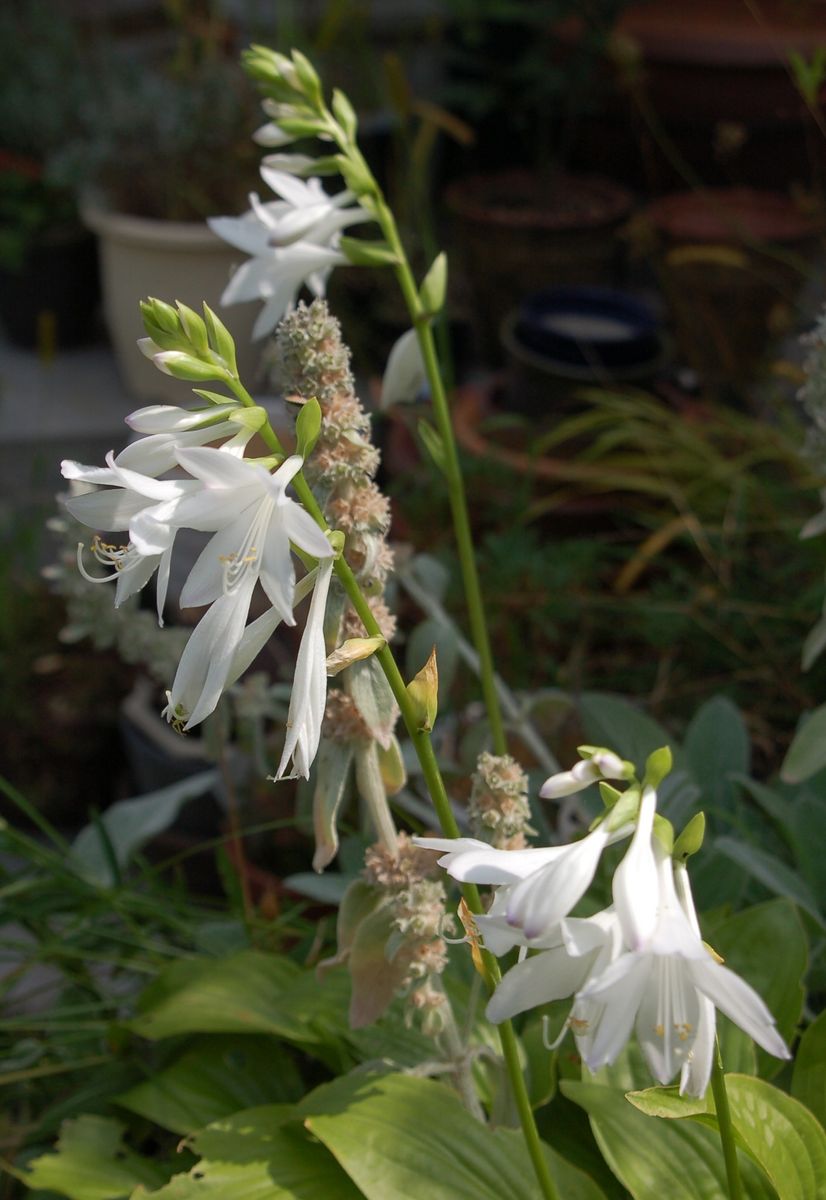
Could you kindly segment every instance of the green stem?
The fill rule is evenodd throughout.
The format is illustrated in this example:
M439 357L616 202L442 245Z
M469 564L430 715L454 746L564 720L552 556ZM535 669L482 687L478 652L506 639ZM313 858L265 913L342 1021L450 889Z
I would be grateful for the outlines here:
M402 719L413 743L441 828L447 837L460 837L460 831L452 810L429 733L418 728L417 716L402 675L390 648L385 643L376 655L399 708ZM544 1200L559 1200L559 1195L545 1159L522 1072L517 1043L511 1022L506 1020L498 1026L503 1057L519 1115L526 1144ZM335 562L335 572L369 636L382 637L381 630L353 572L342 555ZM327 530L329 526L302 472L298 472L292 482L297 496L322 529ZM498 962L488 951L482 951L487 988L492 992L501 977ZM476 884L463 884L461 891L471 913L480 914L484 910ZM262 438L275 453L284 455L284 448L268 420L260 431ZM238 380L230 380L229 385L244 405L253 407L254 401Z
M463 478L432 328L432 315L424 310L393 214L376 184L375 206L377 220L389 245L397 257L395 272L418 338L430 388L433 413L444 451L444 467L472 638L479 657L481 686L490 725L494 752L501 755L507 753L507 743L496 684L492 652L477 567Z
M745 1200L738 1162L736 1145L721 1056L718 1042L715 1047L711 1078L712 1093L714 1098L719 1132L725 1165L730 1200Z

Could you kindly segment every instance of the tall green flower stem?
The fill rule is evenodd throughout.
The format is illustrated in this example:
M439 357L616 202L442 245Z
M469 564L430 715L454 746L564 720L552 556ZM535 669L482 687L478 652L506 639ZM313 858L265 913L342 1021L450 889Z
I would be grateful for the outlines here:
M745 1200L738 1162L736 1145L721 1056L718 1042L715 1048L711 1078L711 1086L715 1104L719 1133L722 1146L730 1200Z
M385 643L376 653L414 747L443 832L448 837L460 837L460 830L453 814L429 734L420 728L415 707L391 650ZM561 1200L543 1152L521 1067L516 1039L511 1023L507 1020L498 1026L502 1052L527 1148L544 1200ZM343 556L339 556L335 564L336 575L370 637L382 638L381 630L353 573ZM295 492L306 509L325 531L329 528L322 512L303 474L299 472L292 481ZM491 992L502 976L497 961L488 951L482 951L485 981ZM483 909L478 889L474 884L463 884L462 893L470 913L481 914ZM266 422L260 431L262 438L275 453L283 456L286 452L270 423ZM228 378L227 383L241 402L248 407L254 406L254 401L237 379Z
M396 257L395 273L415 328L429 384L434 419L441 439L443 458L440 464L446 479L472 638L479 657L481 687L490 725L494 752L499 756L508 752L505 730L496 684L492 651L477 567L463 478L433 332L433 314L426 311L419 294L392 212L375 183L375 215L387 242Z

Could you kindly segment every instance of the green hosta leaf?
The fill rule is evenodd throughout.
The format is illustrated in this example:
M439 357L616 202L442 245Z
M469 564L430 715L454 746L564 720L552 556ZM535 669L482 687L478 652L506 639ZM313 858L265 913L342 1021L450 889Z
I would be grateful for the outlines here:
M801 1103L764 1080L742 1075L726 1075L726 1083L735 1130L751 1154L767 1173L777 1191L779 1200L813 1200L822 1195L826 1177L826 1134L814 1116Z
M118 1105L178 1134L190 1134L223 1117L227 1117L241 1109L269 1103L294 1101L299 1098L303 1089L301 1080L294 1063L275 1039L258 1035L212 1036L196 1039L187 1051L167 1066L117 1098Z
M181 808L190 800L207 792L216 782L219 773L210 769L147 795L114 803L96 822L86 826L77 836L70 850L68 863L85 879L104 888L118 885L117 874L151 838L167 829L176 819Z
M791 1087L792 1095L809 1109L820 1121L822 1125L826 1125L826 1011L824 1011L808 1027L802 1037L796 1053Z
M799 783L808 779L826 766L826 703L815 709L798 729L789 748L781 768L781 777L785 783Z
M427 1079L395 1074L382 1076L351 1075L318 1089L297 1106L307 1128L327 1146L367 1200L504 1200L534 1200L539 1191L521 1134L511 1130L486 1128L469 1114L455 1094L443 1085ZM599 1188L584 1174L545 1146L545 1155L564 1200L605 1200Z
M128 1195L139 1184L157 1188L169 1176L163 1167L134 1153L123 1145L122 1138L124 1128L119 1122L93 1115L86 1115L64 1122L55 1152L34 1159L25 1180L31 1188L51 1191L74 1200L111 1200Z
M727 918L703 923L704 936L730 967L755 988L774 1015L781 1035L790 1043L801 1015L804 993L802 981L808 966L807 938L795 907L785 900L772 900ZM727 1071L737 1066L748 1071L748 1058L752 1040L718 1013L724 1065ZM782 1062L757 1049L757 1062L760 1075L770 1077L782 1068Z
M763 1169L776 1189L779 1200L812 1200L819 1195L819 1185L826 1181L826 1134L812 1114L799 1102L765 1081L748 1076L726 1074L726 1085L734 1130L739 1142ZM717 1127L711 1093L703 1100L681 1098L676 1088L653 1088L643 1092L629 1094L627 1098L634 1106L650 1116L672 1118L692 1118Z
M334 1037L343 1037L347 1029L346 994L331 978L320 989L314 974L275 954L263 954L250 950L221 959L184 960L167 967L141 996L139 1013L130 1023L133 1030L147 1038L168 1038L183 1033L272 1033L317 1051L334 1030Z
M563 1081L559 1085L562 1093L588 1112L596 1140L608 1165L635 1200L720 1200L728 1195L724 1162L717 1132L692 1120L682 1121L661 1120L647 1116L632 1105L621 1091L594 1083ZM746 1194L750 1200L775 1200L775 1194L761 1170L742 1152L738 1155Z
M715 849L740 866L771 891L796 903L816 921L826 931L826 921L811 890L798 873L788 866L778 857L750 844L728 837L720 837L715 840Z
M201 1159L189 1173L174 1176L166 1186L150 1193L141 1188L133 1194L134 1200L207 1200L362 1200L361 1193L356 1189L328 1151L301 1128L290 1121L292 1109L284 1104L243 1111L215 1122L195 1135L188 1144Z
M701 804L717 808L730 806L733 790L730 777L733 772L748 775L750 760L750 740L740 710L724 696L716 696L702 706L689 725L683 744L683 748L689 770L701 789Z

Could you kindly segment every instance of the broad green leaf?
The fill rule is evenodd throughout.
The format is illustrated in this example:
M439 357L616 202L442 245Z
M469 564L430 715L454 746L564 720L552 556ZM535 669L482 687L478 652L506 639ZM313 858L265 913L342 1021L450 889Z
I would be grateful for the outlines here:
M796 1053L791 1086L792 1095L803 1104L826 1126L826 1010L809 1025L802 1037Z
M796 903L816 921L826 931L826 921L811 890L798 873L776 856L748 843L728 837L720 837L715 840L715 849L746 870L754 878L771 891Z
M357 1075L345 1077L318 1089L297 1106L308 1128L332 1153L368 1200L504 1200L535 1200L539 1189L520 1133L504 1129L490 1130L472 1117L452 1090L429 1079L404 1075ZM561 1195L567 1200L605 1200L599 1188L585 1175L545 1145L544 1150Z
M788 783L799 783L806 780L826 766L826 703L815 709L798 728L781 767L781 778Z
M30 1187L53 1191L72 1200L111 1200L128 1195L139 1184L157 1188L169 1175L160 1165L138 1155L124 1146L122 1140L124 1128L119 1122L94 1115L85 1115L64 1122L55 1152L47 1154L31 1162L27 1180Z
M295 1064L275 1039L258 1035L213 1036L197 1038L187 1051L166 1067L116 1098L119 1105L175 1133L190 1134L223 1117L230 1116L239 1110L269 1103L294 1101L301 1095L302 1083Z
M658 723L627 701L616 696L595 692L586 692L580 699L579 708L586 739L590 743L607 747L617 752L621 757L634 763L640 773L649 754L674 741ZM675 753L675 765L682 765L680 756Z
M626 1099L636 1108L648 1116L671 1119L679 1119L704 1115L714 1111L710 1089L704 1097L680 1096L678 1086L654 1087L626 1093Z
M767 1082L750 1076L726 1074L726 1086L734 1130L739 1143L765 1171L775 1188L780 1200L814 1200L820 1193L819 1188L826 1180L826 1134L815 1118L801 1103ZM627 1099L640 1111L655 1117L699 1119L705 1124L717 1122L711 1092L703 1101L680 1097L676 1088L653 1088L644 1092L628 1094Z
M139 1013L130 1023L132 1030L146 1038L167 1038L183 1033L270 1033L309 1046L323 1041L331 1026L342 1032L346 1030L346 1003L339 984L327 981L320 987L313 972L306 971L279 955L246 950L223 959L182 960L166 968L140 997Z
M689 770L701 789L701 804L719 809L730 807L733 791L730 776L734 771L747 776L750 763L750 742L748 732L739 709L725 696L715 696L704 704L696 714L687 729L683 747Z
M727 917L703 924L704 936L729 967L751 984L766 1003L776 1020L780 1033L790 1045L801 1014L804 996L803 980L808 964L807 938L798 914L792 904L785 900L772 900ZM745 1046L752 1046L751 1039L718 1013L718 1026L721 1037L724 1065L727 1071L735 1067L748 1070ZM782 1062L757 1049L758 1073L769 1078L782 1068Z
M748 1076L726 1074L726 1084L735 1130L751 1154L767 1173L777 1191L779 1200L813 1200L822 1195L826 1180L826 1134L816 1119L801 1103L764 1080Z
M209 769L144 796L116 802L103 813L98 822L85 826L77 836L71 848L68 862L84 879L102 887L112 887L118 884L117 872L126 866L131 857L153 837L168 828L175 821L181 808L190 800L207 792L219 778L216 771Z
M329 1152L302 1129L288 1122L292 1114L291 1106L274 1105L243 1111L219 1120L193 1136L188 1145L201 1159L188 1173L177 1175L158 1191L148 1192L142 1188L133 1193L134 1200L202 1200L362 1200L361 1193L355 1188Z
M587 1110L595 1137L609 1166L635 1200L720 1200L728 1195L725 1168L719 1139L715 1131L693 1121L669 1121L646 1116L632 1105L621 1091L594 1083L563 1081L560 1085L562 1093ZM775 1200L775 1194L761 1170L741 1151L738 1158L748 1200Z

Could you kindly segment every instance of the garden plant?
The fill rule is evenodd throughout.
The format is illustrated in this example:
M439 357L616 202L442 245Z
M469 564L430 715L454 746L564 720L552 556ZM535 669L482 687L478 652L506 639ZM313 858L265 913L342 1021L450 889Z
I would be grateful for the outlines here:
M823 906L826 755L817 711L795 736L777 782L754 779L748 735L738 709L722 695L709 699L689 724L681 746L630 702L590 693L577 706L581 741L561 764L547 744L535 698L515 694L490 635L464 481L433 329L444 319L448 258L441 252L418 281L414 277L391 210L360 150L354 109L337 90L328 102L321 80L307 58L254 47L244 57L269 121L255 135L267 150L260 175L275 197L211 222L214 231L248 256L229 282L223 302L263 301L254 334L271 339L269 362L295 420L293 436L276 426L237 372L234 342L216 312L149 297L142 348L158 369L181 381L182 406L149 405L127 419L134 436L104 467L64 461L68 492L59 531L80 542L55 571L76 635L132 650L167 689L164 716L181 736L202 728L215 767L155 794L118 803L92 821L71 845L8 787L6 793L39 824L43 841L7 830L8 847L29 864L2 886L9 910L37 942L57 938L71 967L54 1017L10 1017L17 1057L4 1081L15 1088L89 1073L74 1101L45 1093L6 1139L8 1174L37 1196L815 1200L826 1188L826 1025L817 1005L826 989ZM427 390L431 413L417 427L421 446L443 480L451 513L470 638L457 637L440 604L439 564L396 560L389 541L390 503L376 482L379 460L340 328L324 299L327 276L341 264L394 274L411 321L388 358L382 405L402 404ZM253 896L241 849L232 863L223 853L227 909L206 911L141 854L152 834L174 818L186 799L220 788L295 788L298 823L313 823L315 881L303 871L292 887L310 903ZM181 531L198 531L204 543L180 591L180 607L202 612L188 636L156 625L135 601L154 579L157 622L163 626ZM243 675L291 626L302 624L289 687ZM392 605L406 592L430 602L426 631L403 663ZM459 654L478 684L475 717L450 711L444 659ZM337 901L336 943L331 947L312 906Z

